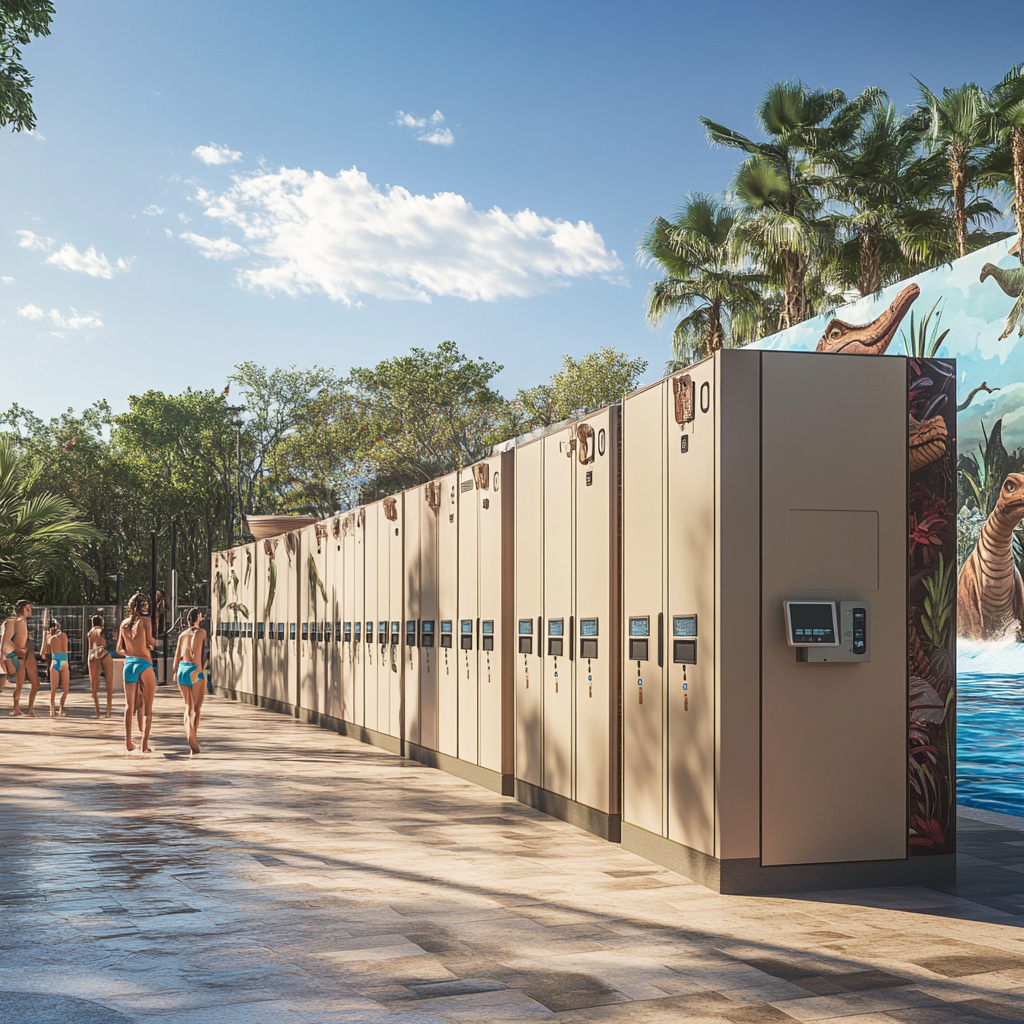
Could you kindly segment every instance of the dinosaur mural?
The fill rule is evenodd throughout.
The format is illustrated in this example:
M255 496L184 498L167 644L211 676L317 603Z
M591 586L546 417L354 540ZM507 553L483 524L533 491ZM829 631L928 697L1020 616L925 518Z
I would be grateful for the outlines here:
M901 322L913 303L920 294L919 285L911 283L902 290L883 313L870 323L858 327L837 319L831 319L816 347L817 352L837 354L880 355L885 353Z
M1024 623L1024 580L1014 562L1012 543L1013 530L1024 520L1024 474L1012 473L1003 482L996 506L987 519L973 550L967 559L960 575L958 593L958 627L960 636L973 640L998 640L1015 633Z

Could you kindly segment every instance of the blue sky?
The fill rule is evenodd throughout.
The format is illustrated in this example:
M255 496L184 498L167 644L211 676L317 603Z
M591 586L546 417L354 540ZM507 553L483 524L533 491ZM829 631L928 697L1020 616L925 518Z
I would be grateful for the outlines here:
M0 133L0 329L3 333L4 397L47 416L106 397L117 411L144 389L221 388L235 363L248 358L267 365L368 365L395 353L452 339L466 352L505 364L497 384L507 393L548 378L564 352L580 355L609 343L650 361L653 380L668 354L668 332L647 327L642 308L652 272L636 266L634 248L651 218L675 212L688 191L716 191L727 185L736 155L708 148L696 119L702 114L751 133L754 104L768 82L789 77L851 93L880 84L901 107L915 99L914 74L935 89L973 79L990 85L1023 56L1024 10L1018 0L991 0L977 17L962 3L661 3L431 3L95 2L59 2L52 37L30 44L25 59L34 75L38 136Z

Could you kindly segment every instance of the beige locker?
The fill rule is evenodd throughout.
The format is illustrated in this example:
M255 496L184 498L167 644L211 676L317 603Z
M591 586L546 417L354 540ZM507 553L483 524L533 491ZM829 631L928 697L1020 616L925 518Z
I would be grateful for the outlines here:
M438 722L439 670L441 651L438 646L438 527L443 481L433 481L418 490L422 492L417 502L419 525L419 598L420 638L419 661L420 739L414 741L431 750L438 750ZM416 512L407 504L407 513L411 518Z
M459 472L458 589L456 636L456 654L458 690L458 758L474 764L479 764L479 676L478 672L479 624L478 589L479 507L473 470L471 466Z
M387 713L381 717L381 730L398 739L403 735L404 712L403 701L404 679L403 645L405 624L404 619L404 503L402 493L385 499L382 503L384 518L383 524L389 553L388 572L389 640L387 657L383 667L387 677L387 684L381 688L386 691L388 700Z
M622 603L623 820L657 835L664 835L664 702L662 669L658 662L658 619L664 627L664 542L665 514L663 492L665 419L667 409L665 381L629 396L623 403L622 472L622 544L623 550Z
M457 635L458 624L459 534L459 482L457 472L441 478L441 499L438 522L437 558L438 580L438 751L454 757L459 757L459 649Z
M574 456L571 461L574 477L574 602L570 654L575 658L575 801L608 814L619 814L618 756L619 710L618 504L619 500L618 453L619 407L610 407L581 420L576 429Z
M353 567L353 673L355 725L366 726L366 682L369 645L365 642L364 631L366 615L366 580L369 560L372 556L371 571L375 572L376 551L375 544L368 550L367 537L367 509L361 506L355 513L355 537Z
M381 660L378 628L379 624L378 612L380 583L380 553L378 541L380 512L378 504L372 504L364 508L365 515L363 532L364 548L363 614L364 628L362 652L364 657L363 674L363 684L365 708L363 725L368 729L379 730L379 713L378 677ZM385 545L384 556L386 560L387 550Z
M326 690L324 704L324 713L334 719L342 719L342 654L341 637L343 589L344 573L343 569L342 516L336 516L326 521L329 532L325 541L326 551L326 571L325 584L328 596L325 623Z
M573 661L570 655L573 597L572 559L574 510L572 493L573 469L569 429L564 429L543 437L543 627L543 788L567 798L573 798L574 737L573 732Z
M324 523L315 523L299 532L300 548L298 582L299 586L298 671L298 706L304 710L315 713L323 712L326 689L325 622L327 610L326 566L327 558L326 545L328 529Z
M344 721L352 723L357 722L355 709L356 699L355 679L356 671L356 652L353 620L358 620L355 610L356 536L356 511L350 511L342 519L342 614L340 652L341 668L341 706L340 716Z
M404 738L414 745L422 745L422 735L420 703L421 668L420 628L421 622L421 516L420 507L423 503L423 486L407 490L403 494L403 561L404 627L402 652L404 687Z
M513 523L515 490L514 483L514 453L510 451L483 461L473 469L477 504L479 549L478 582L479 648L478 652L479 736L480 766L509 777L514 771L514 669L513 654L514 540Z
M271 555L273 551L272 540L263 540L256 543L254 558L254 573L256 580L256 607L254 611L257 633L254 649L254 692L257 702L263 693L263 688L271 670L272 644L270 633L270 605L268 599L273 598L269 591Z
M515 624L515 777L537 788L542 786L543 689L544 639L542 633L543 611L542 579L543 563L543 440L535 440L515 448L514 530L515 534L514 590Z
M256 651L257 583L255 571L255 544L251 543L236 548L236 561L235 570L239 580L236 600L239 626L239 641L236 647L236 665L234 685L236 692L250 695L254 693L254 683L256 667Z

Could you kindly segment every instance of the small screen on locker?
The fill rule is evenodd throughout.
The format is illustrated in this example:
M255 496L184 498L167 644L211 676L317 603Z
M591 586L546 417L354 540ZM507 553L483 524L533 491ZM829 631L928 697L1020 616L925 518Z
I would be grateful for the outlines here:
M642 617L630 617L629 622L629 637L648 637L650 634L650 621L648 616Z
M548 635L557 637L564 635L564 619L550 619L548 626Z
M532 619L520 619L518 625L518 633L522 636L530 636L533 632L533 623Z
M787 620L789 631L789 643L794 646L838 646L835 605L831 602L802 602L790 601L786 603Z
M692 638L697 636L697 615L673 616L673 636Z
M597 618L582 618L580 621L580 636L583 638L597 637L599 635Z

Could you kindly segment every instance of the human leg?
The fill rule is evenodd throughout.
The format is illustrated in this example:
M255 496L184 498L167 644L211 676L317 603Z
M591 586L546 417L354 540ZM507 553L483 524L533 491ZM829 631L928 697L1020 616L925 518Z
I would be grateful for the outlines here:
M69 694L70 680L70 669L66 659L60 669L59 676L62 690L62 694L60 704L60 715L64 717L65 711L65 705Z
M110 718L112 709L113 681L113 659L108 655L102 660L102 667L105 680L106 694L106 702L107 706L106 717Z
M124 716L126 749L132 752L135 748L132 738L132 726L136 712L136 700L141 698L141 684L137 682L133 683L125 681L124 686L126 705Z
M141 674L141 684L144 712L143 745L143 752L149 752L149 740L152 724L153 705L156 691L156 678L154 669L150 667Z
M205 675L199 674L202 676L193 688L193 707L194 713L193 736L196 741L195 751L198 752L199 748L197 736L201 709L206 693L206 688Z
M40 686L35 653L30 650L25 666L25 670L30 686L30 692L26 714L35 718L34 706Z
M50 687L49 696L50 714L51 718L56 716L55 698L59 685L60 673L53 661L51 660L48 672Z
M91 658L89 659L88 666L90 681L91 693L94 704L96 718L100 718L99 693L99 679L101 663ZM109 693L109 678L108 680L108 695Z
M20 708L20 698L25 676L25 667L16 655L9 655L6 660L9 667L13 667L14 685L12 716L21 716L23 713Z

